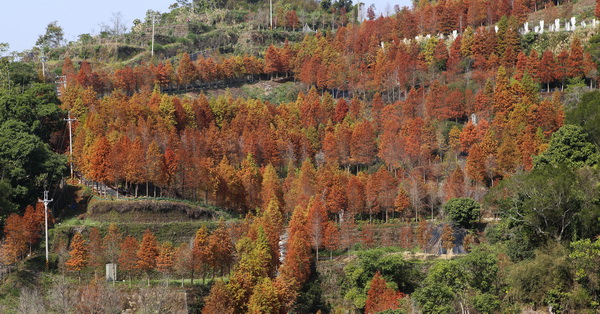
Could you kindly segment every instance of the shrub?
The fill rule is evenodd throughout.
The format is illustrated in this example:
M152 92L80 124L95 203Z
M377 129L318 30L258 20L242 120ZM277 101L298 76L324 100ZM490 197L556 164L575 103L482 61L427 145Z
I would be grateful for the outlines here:
M472 221L477 220L479 216L480 210L480 204L474 200L470 198L454 198L450 200L443 206L444 210L452 221L464 227L469 227Z

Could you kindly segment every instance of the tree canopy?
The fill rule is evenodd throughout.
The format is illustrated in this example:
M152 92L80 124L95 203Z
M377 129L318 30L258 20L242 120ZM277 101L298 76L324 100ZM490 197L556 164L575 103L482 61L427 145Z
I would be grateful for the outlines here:
M536 167L541 167L547 165L557 166L559 164L564 164L570 167L579 168L586 165L591 166L596 165L600 160L600 155L598 154L597 147L588 141L588 135L584 132L582 127L575 125L565 125L552 135L548 149L534 159Z
M452 198L443 206L444 210L452 221L462 226L467 227L475 220L479 219L480 209L480 204L474 200L470 198Z

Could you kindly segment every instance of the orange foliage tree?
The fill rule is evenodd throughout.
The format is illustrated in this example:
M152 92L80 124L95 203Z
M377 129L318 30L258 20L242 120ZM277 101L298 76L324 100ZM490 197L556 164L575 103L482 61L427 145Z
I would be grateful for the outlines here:
M16 264L19 259L26 253L27 247L27 243L24 234L25 229L23 225L23 220L21 216L17 214L12 214L8 216L4 230L5 237L2 246L2 258L4 263L9 264Z
M192 284L193 280L194 272L201 272L203 279L203 283L204 283L210 264L210 260L212 257L210 253L209 246L209 236L207 226L203 226L197 230L193 243L192 250L192 261L193 267L191 275L192 275Z
M131 284L131 279L133 274L138 268L138 254L139 246L138 242L135 238L131 236L127 236L121 244L120 248L120 252L118 260L119 269L128 274Z
M381 312L386 310L397 309L399 308L399 300L404 297L403 293L396 291L392 288L388 287L386 281L378 271L374 276L370 283L370 287L367 293L367 299L365 305L365 313L369 314Z
M167 279L167 286L169 282L168 277L172 272L175 260L175 250L170 240L162 243L159 247L159 253L156 260L156 266L157 270L163 274Z
M69 258L65 264L69 271L77 271L80 282L81 280L81 270L85 268L88 264L89 260L88 253L88 246L86 242L80 232L77 232L72 239L71 242L69 254Z
M139 246L137 253L137 268L140 270L145 272L147 277L148 285L150 285L150 272L156 268L157 257L159 256L159 250L157 241L155 235L149 230L151 229L146 229L143 235L142 240Z

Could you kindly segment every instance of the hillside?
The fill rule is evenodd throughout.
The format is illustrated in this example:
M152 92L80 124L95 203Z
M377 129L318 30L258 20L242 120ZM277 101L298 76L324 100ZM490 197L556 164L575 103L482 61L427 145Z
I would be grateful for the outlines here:
M598 67L600 51L595 3L588 0L563 3L512 1L420 1L412 8L396 8L389 17L376 17L372 10L345 2L284 1L276 3L273 30L269 26L267 1L206 2L204 7L182 0L163 13L152 13L123 32L80 37L78 42L47 48L49 71L63 77L57 86L26 58L0 64L7 75L0 77L0 200L5 233L0 249L1 274L0 305L5 311L268 313L415 313L596 312L599 300L598 273L600 219L598 166L600 162ZM44 239L44 205L34 198L48 188L50 227L48 242ZM108 263L117 265L117 283L104 280ZM154 56L148 46L154 19Z

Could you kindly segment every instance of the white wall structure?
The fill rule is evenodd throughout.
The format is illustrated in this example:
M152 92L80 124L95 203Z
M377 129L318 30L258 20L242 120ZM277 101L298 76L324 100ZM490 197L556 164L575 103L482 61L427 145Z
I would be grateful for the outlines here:
M112 282L117 280L117 264L115 263L110 263L106 264L106 281L110 281Z

